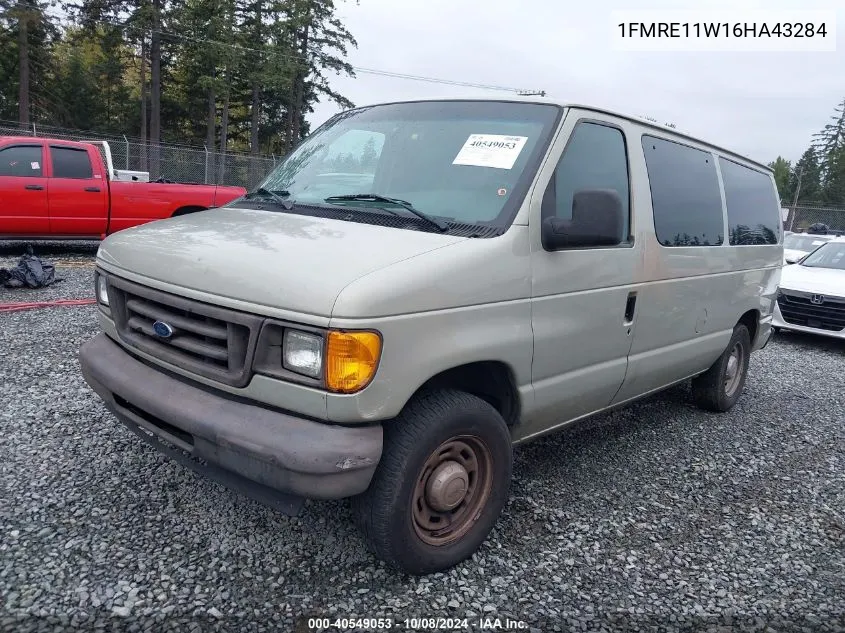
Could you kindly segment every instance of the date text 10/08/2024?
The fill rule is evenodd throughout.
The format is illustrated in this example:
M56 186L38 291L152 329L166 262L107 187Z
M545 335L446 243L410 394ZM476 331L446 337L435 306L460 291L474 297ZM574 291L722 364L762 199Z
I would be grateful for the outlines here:
M471 625L479 630L504 631L513 631L528 630L530 626L526 622L509 618L504 618L483 616L474 618L416 617L398 619L392 618L308 618L303 623L307 632L352 631L375 631L393 629L412 631L443 630L457 631L469 629Z
M692 23L670 22L624 22L617 25L623 38L731 38L800 38L827 37L827 27L825 23L815 24L811 22L779 22L773 23L739 22L735 23L723 22L698 22Z

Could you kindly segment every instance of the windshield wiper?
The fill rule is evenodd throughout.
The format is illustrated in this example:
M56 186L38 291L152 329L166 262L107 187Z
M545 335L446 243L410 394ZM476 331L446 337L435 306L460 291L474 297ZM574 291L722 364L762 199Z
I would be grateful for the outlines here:
M263 187L259 187L253 191L246 194L245 198L249 199L258 195L271 198L282 206L285 210L289 210L293 209L293 203L285 199L291 195L289 191L285 190L270 190Z
M354 194L331 196L324 199L325 202L346 201L366 201L381 202L393 204L403 208L418 217L435 226L441 231L446 231L450 228L447 224L423 212L416 209L410 202L395 198L388 197L377 194L366 193Z

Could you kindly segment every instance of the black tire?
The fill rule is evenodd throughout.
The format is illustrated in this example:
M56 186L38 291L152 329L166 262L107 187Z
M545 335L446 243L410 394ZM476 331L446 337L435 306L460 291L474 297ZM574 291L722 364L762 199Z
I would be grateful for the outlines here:
M178 217L202 211L207 210L207 207L190 206L185 207L181 207L174 211L171 217Z
M719 412L725 412L731 409L737 402L745 386L751 351L751 344L749 331L745 325L739 324L734 329L733 334L726 349L716 362L704 373L693 379L692 384L693 399L700 408L710 411ZM736 380L730 379L729 369L731 358L738 349L740 356L737 361L737 369Z
M414 575L430 574L450 568L471 556L486 539L499 517L508 497L512 471L512 445L509 429L500 414L487 402L468 393L452 390L440 390L423 393L414 398L397 417L384 425L384 447L381 459L368 490L351 499L353 515L368 547L376 556L391 566ZM431 518L428 486L434 484L430 460L441 459L440 466L452 468L456 462L445 458L447 446L458 447L457 458L464 459L460 447L467 447L479 453L475 475L468 475L467 494L457 507L454 540L446 543L435 531L425 530L417 518L418 512ZM433 540L440 539L437 543L426 542L426 538ZM422 477L425 465L428 477Z

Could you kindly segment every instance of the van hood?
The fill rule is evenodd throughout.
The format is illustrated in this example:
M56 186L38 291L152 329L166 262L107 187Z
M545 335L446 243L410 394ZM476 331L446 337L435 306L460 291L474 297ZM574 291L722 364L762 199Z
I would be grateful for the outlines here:
M98 257L103 262L147 278L240 301L330 318L336 298L345 287L362 276L404 260L466 240L462 237L278 212L235 208L220 208L148 223L120 231L106 238L100 246Z
M810 293L831 295L832 296L845 297L845 270L815 267L808 267L798 264L783 267L781 277L780 288L784 290L792 290Z

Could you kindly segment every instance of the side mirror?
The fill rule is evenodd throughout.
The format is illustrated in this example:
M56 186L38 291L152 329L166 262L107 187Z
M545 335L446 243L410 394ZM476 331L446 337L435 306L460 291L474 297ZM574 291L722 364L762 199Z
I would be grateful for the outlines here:
M543 246L548 250L567 248L603 246L614 246L622 243L624 239L622 235L624 222L621 198L614 189L587 189L574 192L572 208L572 220L550 217L542 223L541 238Z

